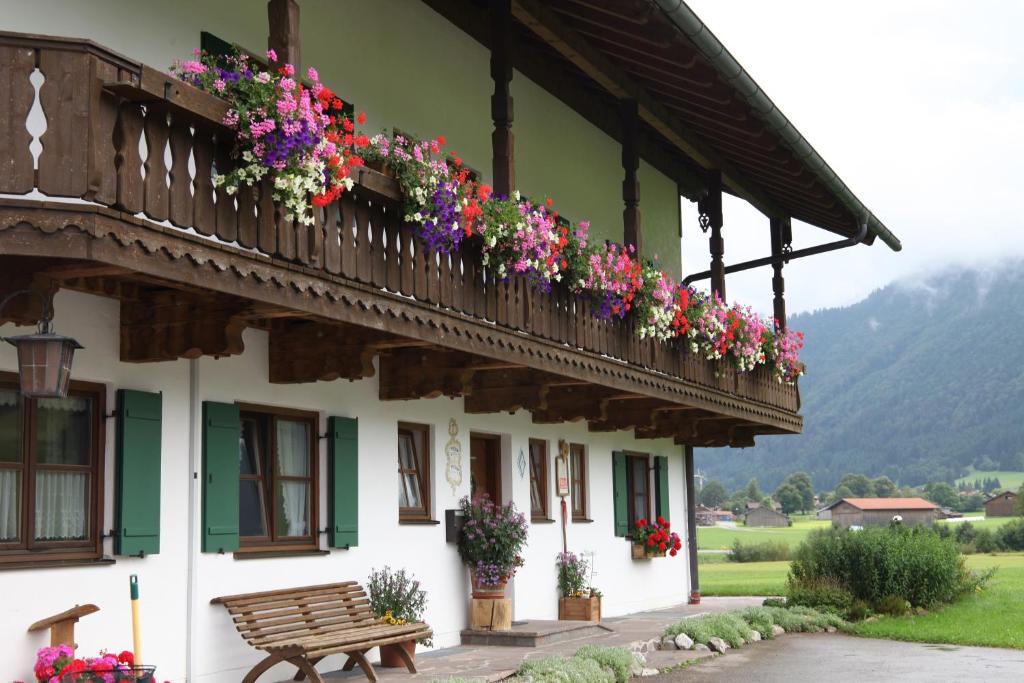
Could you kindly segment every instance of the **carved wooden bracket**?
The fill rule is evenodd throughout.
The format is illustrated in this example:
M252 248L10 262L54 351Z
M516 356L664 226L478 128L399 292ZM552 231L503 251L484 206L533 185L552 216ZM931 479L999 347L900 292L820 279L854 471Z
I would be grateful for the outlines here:
M197 358L205 355L224 356L241 354L244 348L242 334L249 322L244 316L245 306L236 300L201 297L176 290L149 290L141 293L137 300L121 300L120 358L124 362L155 362L185 358Z

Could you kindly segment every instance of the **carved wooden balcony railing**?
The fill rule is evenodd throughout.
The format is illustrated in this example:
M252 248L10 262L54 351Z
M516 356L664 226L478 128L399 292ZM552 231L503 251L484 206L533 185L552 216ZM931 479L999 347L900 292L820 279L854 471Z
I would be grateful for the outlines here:
M219 123L227 106L220 100L89 41L0 32L0 195L30 195L27 200L61 197L104 207L175 230L243 248L254 259L312 272L470 317L478 322L544 340L581 353L593 354L794 415L800 407L797 387L774 382L766 368L743 374L685 352L677 342L662 343L637 338L630 321L607 321L594 317L590 300L558 286L546 294L518 278L499 280L482 264L479 247L471 241L450 258L427 252L401 217L399 188L393 179L363 168L354 191L319 211L312 227L284 219L271 197L268 183L230 195L212 185L214 169L228 169L233 134Z

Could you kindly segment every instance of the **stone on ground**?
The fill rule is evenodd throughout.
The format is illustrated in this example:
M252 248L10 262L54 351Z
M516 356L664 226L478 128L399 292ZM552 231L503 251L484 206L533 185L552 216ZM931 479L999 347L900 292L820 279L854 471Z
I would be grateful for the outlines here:
M772 630L773 636L779 636L784 634L785 630L780 626L776 624L772 624Z
M711 637L708 644L711 650L716 652L723 653L727 650L730 649L730 645L720 638L716 637Z
M694 642L688 635L681 633L675 637L674 644L677 649L686 650L694 648Z
M645 677L654 676L658 675L661 672L657 669L651 668L643 668L640 674L641 677Z
M751 630L748 636L748 642L758 642L762 640L762 637L759 631Z
M693 647L694 652L695 651L707 651L710 649L707 644L700 643L696 643Z
M674 636L666 635L661 640L659 649L664 650L668 650L677 649Z

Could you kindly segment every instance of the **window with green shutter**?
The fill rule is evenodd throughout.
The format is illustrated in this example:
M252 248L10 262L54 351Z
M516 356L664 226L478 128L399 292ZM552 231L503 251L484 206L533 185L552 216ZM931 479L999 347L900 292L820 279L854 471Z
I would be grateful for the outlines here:
M233 552L239 549L239 483L240 479L239 444L241 431L239 406L235 405L206 401L203 406L202 462L203 466L202 493L202 513L203 521L202 552Z
M613 473L613 489L614 523L615 536L624 537L628 534L629 499L627 485L626 453L616 450L612 455Z
M328 461L328 534L330 547L337 548L356 547L358 543L358 420L354 418L340 417L330 417L328 423L329 454Z
M159 553L160 524L161 438L162 394L122 389L117 391L116 476L114 553L118 555L139 556Z
M657 456L654 458L655 468L655 493L656 497L655 504L656 515L662 517L667 521L670 521L669 507L669 487L668 464L668 458L664 456Z

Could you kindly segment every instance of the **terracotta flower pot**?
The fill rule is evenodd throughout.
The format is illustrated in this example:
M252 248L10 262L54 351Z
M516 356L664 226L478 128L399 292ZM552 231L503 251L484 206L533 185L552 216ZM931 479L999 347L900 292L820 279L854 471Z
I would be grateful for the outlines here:
M405 650L414 661L415 659L416 643L415 639L394 644L380 646L380 666L387 668L406 668L405 662L401 656L398 650Z
M476 572L471 570L472 584L472 597L478 599L500 599L504 598L507 580L503 580L496 584L482 584L479 580Z

